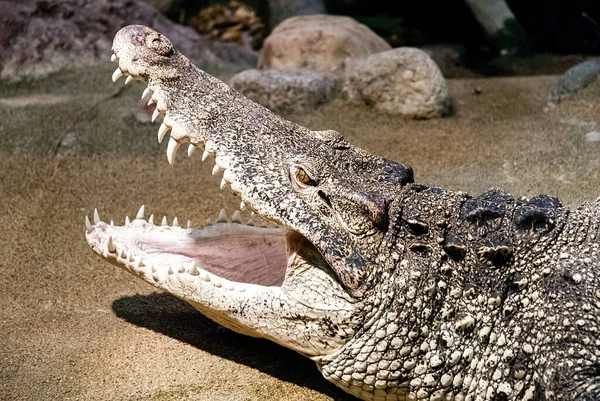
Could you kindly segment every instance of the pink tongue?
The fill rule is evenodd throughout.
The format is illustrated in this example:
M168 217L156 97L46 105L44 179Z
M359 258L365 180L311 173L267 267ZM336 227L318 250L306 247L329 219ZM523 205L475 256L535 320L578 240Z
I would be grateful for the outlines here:
M281 233L275 234L244 234L221 235L213 238L194 238L193 245L182 248L166 250L170 252L180 254L196 260L198 266L212 273L229 280L239 282L256 284L266 286L280 286L283 282L287 264L287 259L285 243L285 238Z

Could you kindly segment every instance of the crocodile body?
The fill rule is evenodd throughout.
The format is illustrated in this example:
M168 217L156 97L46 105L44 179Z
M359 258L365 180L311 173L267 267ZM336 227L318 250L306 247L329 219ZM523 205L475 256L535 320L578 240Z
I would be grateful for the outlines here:
M99 255L150 283L181 298L218 323L243 334L270 339L314 360L326 379L363 400L499 401L526 400L600 401L600 201L573 210L563 207L557 199L546 195L516 199L496 187L478 196L415 184L411 168L355 148L335 131L312 131L278 117L192 65L164 36L144 26L123 27L114 40L115 80L124 75L147 82L159 115L165 115L159 131L159 141L170 131L167 158L171 164L180 145L188 143L188 155L198 148L204 148L202 159L215 156L215 173L223 173L222 188L229 187L245 206L280 227L271 229L242 224L237 211L229 221L223 212L215 223L200 229L147 221L142 207L136 219L120 227L104 223L95 212L94 225L86 220L86 240Z

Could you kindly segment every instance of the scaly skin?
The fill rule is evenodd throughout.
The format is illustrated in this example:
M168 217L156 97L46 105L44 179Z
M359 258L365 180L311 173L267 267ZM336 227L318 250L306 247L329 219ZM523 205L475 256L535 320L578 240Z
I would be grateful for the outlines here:
M170 128L171 136L167 152L170 163L180 143L190 143L189 152L204 146L206 156L215 155L216 171L224 171L224 182L249 208L282 228L258 228L240 224L238 212L229 224L224 215L203 229L156 226L140 212L135 220L120 228L105 223L95 214L94 225L87 222L86 238L96 253L154 285L183 299L215 321L244 334L270 339L312 358L326 379L363 400L600 400L600 274L599 267L600 201L570 211L556 199L545 195L517 200L496 188L476 197L413 184L411 168L380 158L349 145L336 131L314 132L278 117L192 65L164 36L143 26L128 26L117 33L113 48L119 67L113 78L124 74L147 82L159 113L166 115L158 137ZM235 251L226 252L224 244L234 243Z

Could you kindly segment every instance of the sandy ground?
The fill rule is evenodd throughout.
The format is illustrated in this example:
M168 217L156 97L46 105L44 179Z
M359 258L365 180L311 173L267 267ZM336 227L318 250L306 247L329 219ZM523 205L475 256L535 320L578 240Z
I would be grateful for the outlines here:
M242 337L216 325L170 295L155 292L152 287L94 256L84 240L83 218L97 206L103 218L122 223L125 214L134 215L142 202L151 213L201 222L207 217L215 218L222 205L233 211L236 199L218 190L218 179L210 175L211 163L201 163L199 154L188 160L181 151L174 169L169 166L155 135L157 127L138 123L132 115L143 86L110 85L107 70L84 76L76 72L40 81L0 85L0 325L0 399L5 400L333 400L351 399L322 378L312 362L270 342ZM308 115L288 116L314 129L335 129L366 150L413 165L417 181L476 193L498 185L518 196L544 192L559 196L570 207L600 196L600 142L586 142L586 133L600 130L600 97L597 86L552 109L543 111L552 77L531 77L449 81L456 113L452 118L429 121L409 121L334 102ZM481 88L481 95L472 94L474 86Z

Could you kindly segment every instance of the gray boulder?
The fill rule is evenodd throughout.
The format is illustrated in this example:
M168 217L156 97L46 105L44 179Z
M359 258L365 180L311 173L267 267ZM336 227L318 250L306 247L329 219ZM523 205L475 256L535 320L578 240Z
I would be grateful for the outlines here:
M259 57L258 68L283 70L306 69L329 72L342 70L349 61L359 59L391 48L389 44L367 27L348 17L324 15L312 15L289 18L278 25L266 39Z
M448 111L449 101L447 84L438 67L428 55L420 49L403 47L372 55L358 62L351 68L346 71L342 88L342 97L351 103L369 105L380 111L419 119L423 119L443 116Z
M83 67L97 64L99 60L109 60L111 52L112 39L117 31L124 26L132 24L141 24L149 26L166 35L184 53L196 61L205 61L211 63L234 63L246 68L256 64L256 53L250 49L234 44L212 42L189 28L173 23L150 5L140 0L28 0L12 1L0 0L0 77L5 78L17 78L27 75L38 76L54 72L64 68Z
M335 80L329 76L315 71L307 70L282 71L276 70L258 70L254 69L244 71L234 76L230 81L230 85L239 92L254 101L276 112L282 113L299 112L308 112L329 101L333 96L335 88Z
M560 103L562 99L580 91L591 84L600 80L600 59L596 59L594 60L589 60L576 65L567 70L564 74L558 77L554 82L550 91L548 100L550 104L556 104Z

